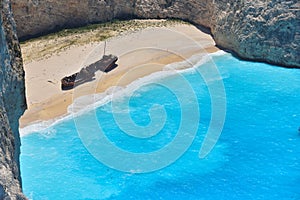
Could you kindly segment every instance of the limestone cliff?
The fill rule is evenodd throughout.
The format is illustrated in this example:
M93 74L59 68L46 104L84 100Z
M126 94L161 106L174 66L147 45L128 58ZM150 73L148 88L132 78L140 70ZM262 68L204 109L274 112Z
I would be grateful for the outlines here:
M298 0L289 1L275 0L270 1L256 0L248 1L231 1L225 4L216 3L216 15L215 13L216 22L212 28L212 32L214 36L216 43L221 46L235 51L242 58L267 62L292 67L300 67L300 4Z
M1 23L0 32L0 199L10 200L11 199L19 199L17 200L25 199L21 192L21 186L19 167L20 140L18 131L19 125L18 120L23 113L26 107L24 81L24 73L22 63L20 48L16 34L15 25L13 20L9 2L8 0L0 0L0 19Z
M102 22L117 18L131 18L135 17L144 18L176 18L186 20L198 25L200 25L210 28L216 42L219 46L233 51L242 58L267 62L292 67L300 67L300 3L296 0L283 1L279 0L266 1L264 0L246 0L236 1L212 0L108 0L12 0L14 13L17 24L19 37L23 39L43 34L66 27L72 27L85 25L91 23Z

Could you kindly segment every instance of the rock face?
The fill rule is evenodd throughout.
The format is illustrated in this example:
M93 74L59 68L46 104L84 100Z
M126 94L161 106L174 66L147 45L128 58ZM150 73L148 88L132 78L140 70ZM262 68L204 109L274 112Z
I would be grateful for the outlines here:
M231 50L241 57L246 59L262 61L290 67L300 67L300 3L296 0L283 1L279 0L266 1L264 0L243 0L239 1L209 0L104 0L12 0L18 35L22 39L29 38L63 28L80 26L92 23L103 22L117 18L176 18L189 21L197 25L201 25L210 28L217 44L221 47Z
M212 28L212 30L216 43L221 46L233 50L242 58L261 61L292 67L300 67L300 4L298 0L288 1L275 0L269 1L254 0L250 1L232 1L231 3L223 4L217 3L216 23Z
M0 199L8 200L13 199L11 200L18 199L19 200L26 199L21 192L21 182L19 168L20 140L18 131L19 125L18 120L23 113L26 107L24 80L24 73L22 64L21 53L15 29L15 24L13 20L9 2L8 0L0 0L0 19L1 23L0 30Z

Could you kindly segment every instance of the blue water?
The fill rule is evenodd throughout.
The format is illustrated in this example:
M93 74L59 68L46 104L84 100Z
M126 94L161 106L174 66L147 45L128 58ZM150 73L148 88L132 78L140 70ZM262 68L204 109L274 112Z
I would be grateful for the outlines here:
M211 101L207 86L201 76L191 70L183 73L184 78L188 81L198 100L198 108L201 113L197 128L197 134L192 144L184 154L176 162L165 168L149 173L138 173L122 172L106 166L92 156L83 144L78 135L75 122L79 120L85 122L87 132L94 132L89 120L96 115L102 130L106 133L107 138L122 149L137 153L146 153L158 150L173 141L180 126L181 115L180 108L188 105L180 105L177 96L168 89L157 84L150 84L143 86L130 97L129 106L132 120L139 126L145 126L151 122L149 115L149 108L155 104L163 105L166 112L166 122L157 135L147 139L138 139L127 135L118 127L111 112L121 112L126 108L123 104L127 97L116 100L118 111L112 111L112 103L107 103L76 118L63 121L45 130L22 137L21 160L21 168L24 192L29 198L40 200L47 199L51 200L58 199L70 200L79 199L206 199L210 200L233 199L300 199L300 137L298 130L300 123L300 70L282 68L266 64L241 61L228 54L214 57L215 62L222 76L226 92L227 111L225 124L221 135L213 150L203 159L199 159L199 151L208 128L211 116ZM163 83L173 84L175 88L181 88L175 75L159 80ZM125 160L116 157L121 164ZM201 67L209 68L209 64L205 64ZM191 128L196 127L191 124Z

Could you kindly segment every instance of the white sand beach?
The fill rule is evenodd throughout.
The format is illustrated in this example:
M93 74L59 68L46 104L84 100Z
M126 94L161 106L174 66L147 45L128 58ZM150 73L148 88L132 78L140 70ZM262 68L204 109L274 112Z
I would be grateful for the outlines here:
M118 67L109 73L97 72L95 80L81 85L72 90L64 91L61 90L60 80L65 76L78 72L81 68L90 64L100 59L103 54L104 42L93 43L85 45L79 45L73 46L57 54L52 55L46 58L35 60L25 63L26 83L26 93L28 108L20 121L20 127L24 127L33 123L40 121L44 121L58 117L67 113L67 107L72 103L74 98L85 95L103 92L112 86L120 84L125 85L139 78L160 70L168 64L185 60L196 54L212 53L218 50L211 36L202 32L194 26L186 24L179 24L168 27L147 28L136 32L128 32L119 36L108 39L106 43L106 54L112 54L118 56L119 60L117 61ZM123 83L118 83L121 78Z

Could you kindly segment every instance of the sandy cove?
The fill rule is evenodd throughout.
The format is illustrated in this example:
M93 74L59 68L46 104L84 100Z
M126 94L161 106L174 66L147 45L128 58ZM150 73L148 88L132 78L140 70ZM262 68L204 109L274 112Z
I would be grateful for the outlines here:
M24 67L26 75L25 77L26 85L26 94L28 109L20 120L20 126L21 128L36 122L45 121L62 116L67 114L67 107L72 104L73 99L86 95L105 92L109 87L118 85L124 86L139 78L146 76L154 72L160 71L165 65L185 60L196 54L204 54L218 51L211 36L201 31L192 25L181 24L169 27L147 28L136 32L128 33L108 39L106 43L106 54L113 54L119 57L118 67L109 73L97 72L94 80L86 83L68 91L62 91L60 83L61 78L79 71L83 67L88 65L98 60L102 57L104 48L104 42L94 43L86 45L72 47L62 52L44 59L27 63ZM188 63L186 67L192 67Z

